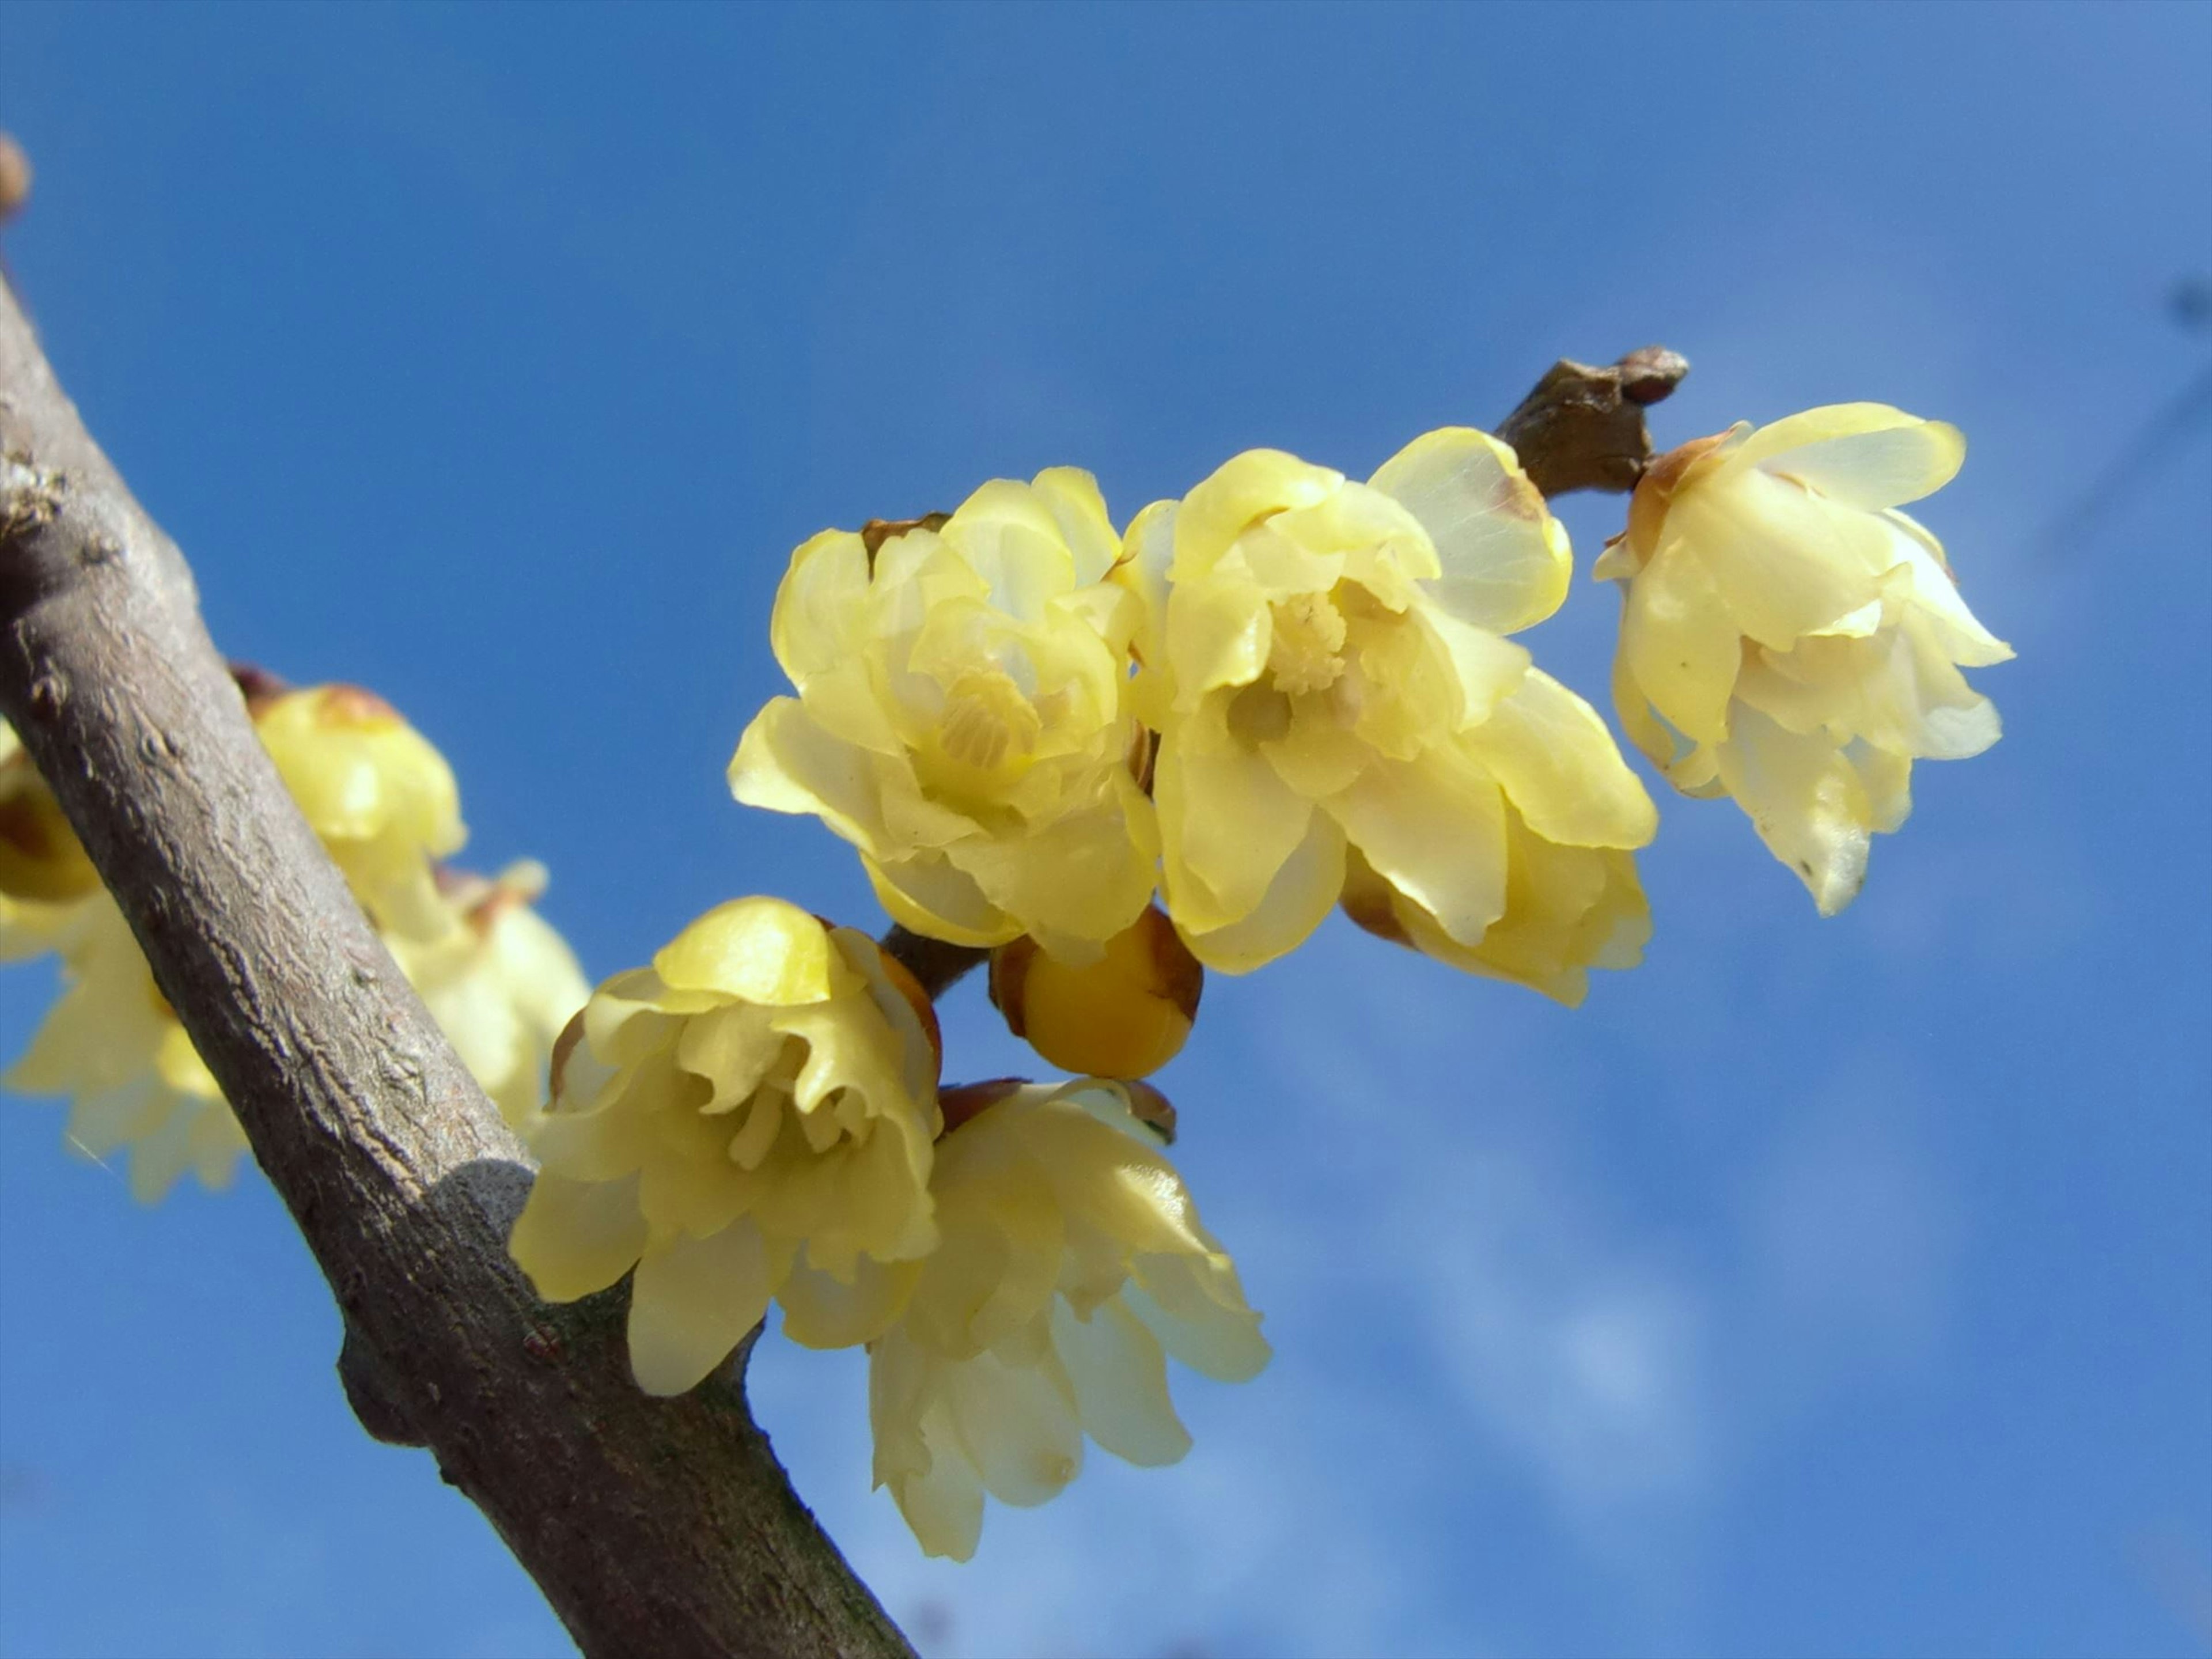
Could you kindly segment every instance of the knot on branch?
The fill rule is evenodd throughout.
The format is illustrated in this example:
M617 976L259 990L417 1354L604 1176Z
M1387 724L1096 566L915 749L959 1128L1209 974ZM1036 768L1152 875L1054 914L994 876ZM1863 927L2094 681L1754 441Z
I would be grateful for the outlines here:
M1498 428L1498 434L1514 447L1530 478L1547 497L1581 489L1624 492L1634 489L1653 453L1643 410L1668 396L1689 369L1687 360L1668 349L1654 346L1632 352L1611 366L1595 367L1562 358Z
M427 1437L419 1431L404 1401L404 1391L389 1367L349 1322L337 1368L349 1405L366 1431L380 1443L405 1447L426 1446Z

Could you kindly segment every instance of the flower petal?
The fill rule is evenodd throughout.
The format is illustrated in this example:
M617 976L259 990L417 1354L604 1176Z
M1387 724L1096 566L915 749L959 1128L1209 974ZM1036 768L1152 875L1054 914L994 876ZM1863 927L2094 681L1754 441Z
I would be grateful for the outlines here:
M1874 815L1860 778L1825 733L1792 734L1756 709L1738 704L1732 723L1732 738L1718 749L1721 775L1770 850L1802 879L1823 916L1838 914L1855 898L1863 884Z
M1052 1339L1073 1385L1083 1428L1101 1447L1140 1467L1162 1467L1179 1461L1189 1449L1192 1438L1175 1412L1169 1393L1164 1350L1152 1334L1116 1296L1101 1304L1086 1320L1075 1314L1064 1299L1055 1303L1052 1317Z
M665 1396L685 1393L720 1365L750 1330L763 1319L775 1282L782 1277L757 1228L742 1220L706 1238L681 1237L644 1255L634 1274L628 1331L632 1373L645 1393Z
M1079 468L1061 465L1038 472L1031 485L1038 498L1049 509L1072 555L1075 585L1081 587L1100 581L1121 556L1121 538L1116 532L1094 474Z
M543 1301L568 1303L606 1289L635 1265L646 1248L648 1231L639 1206L637 1177L610 1182L580 1182L541 1170L515 1224L508 1249Z
M1728 470L1752 467L1808 483L1833 501L1870 510L1891 507L1930 495L1954 477L1965 457L1965 436L1954 426L1917 417L1886 404L1861 403L1825 406L1798 414L1754 430L1729 458Z
M653 957L653 966L665 983L676 989L714 992L738 1001L776 1007L819 1002L858 989L856 978L836 951L821 921L797 906L774 897L755 896L720 903L690 924Z
M1248 973L1288 953L1311 935L1334 904L1341 887L1346 849L1344 832L1327 812L1311 812L1303 840L1283 861L1258 903L1242 919L1202 933L1181 927L1186 943L1204 965L1230 973Z
M777 661L793 684L803 688L812 676L830 671L853 658L854 625L865 609L869 586L869 559L860 535L830 529L813 537L796 549L776 593L770 625L771 647Z
M1513 632L1550 617L1564 600L1571 575L1571 553L1565 529L1549 514L1544 497L1522 470L1512 448L1489 434L1468 428L1446 428L1418 437L1379 469L1370 483L1407 507L1429 532L1442 568L1442 576L1428 586L1434 601L1465 623L1500 634Z
M1531 830L1548 841L1586 847L1634 848L1646 845L1656 833L1657 818L1649 796L1622 759L1609 730L1587 702L1552 678L1533 667L1486 722L1463 734L1462 741L1495 776Z
M1239 536L1252 524L1283 509L1310 507L1323 500L1343 483L1343 475L1277 450L1255 448L1234 457L1188 492L1176 519L1172 579L1188 582L1209 573Z
M1248 748L1226 728L1227 698L1218 694L1163 736L1155 769L1155 789L1170 914L1185 928L1209 931L1243 920L1259 906L1283 864L1304 839L1313 804L1284 781L1264 756Z
M1718 585L1698 549L1679 541L1662 548L1629 586L1621 627L1620 657L1644 699L1679 731L1695 742L1717 742L1726 736L1729 702L1742 659L1741 636Z
M919 1264L911 1262L886 1264L862 1256L851 1282L842 1282L826 1272L803 1263L796 1264L777 1292L784 1336L805 1346L826 1350L872 1342L886 1331L902 1310L919 1272Z
M1472 945L1504 910L1506 876L1504 804L1499 787L1480 767L1440 749L1415 762L1378 761L1346 790L1324 805L1378 874L1429 912L1453 939Z

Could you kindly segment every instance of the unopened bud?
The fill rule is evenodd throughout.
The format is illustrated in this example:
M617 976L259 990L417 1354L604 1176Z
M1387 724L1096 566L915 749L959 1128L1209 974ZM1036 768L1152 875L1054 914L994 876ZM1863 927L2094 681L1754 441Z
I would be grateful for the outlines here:
M1024 936L994 951L990 974L990 995L1015 1035L1024 1037L1048 1062L1072 1073L1112 1079L1141 1079L1164 1066L1181 1051L1194 1023L1202 991L1203 970L1158 908L1148 908L1133 926L1108 941L1101 957L1080 967L1059 961Z

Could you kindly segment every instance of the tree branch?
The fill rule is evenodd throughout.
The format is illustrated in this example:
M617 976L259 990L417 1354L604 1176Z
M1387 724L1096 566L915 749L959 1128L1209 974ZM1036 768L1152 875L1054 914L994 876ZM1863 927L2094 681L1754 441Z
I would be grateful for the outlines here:
M389 957L280 783L202 622L183 556L137 504L62 392L13 294L0 283L0 705L57 794L337 1297L348 1332L340 1370L358 1416L378 1438L428 1447L444 1475L482 1508L588 1656L907 1656L909 1648L799 1502L745 1405L736 1366L684 1398L658 1401L638 1391L628 1373L620 1290L563 1309L542 1306L507 1255L506 1238L530 1181L526 1158Z
M1599 368L1561 359L1496 430L1498 435L1513 447L1530 478L1548 498L1582 489L1625 492L1634 489L1653 453L1643 410L1667 398L1689 371L1688 361L1668 348L1653 346L1633 351L1613 365Z

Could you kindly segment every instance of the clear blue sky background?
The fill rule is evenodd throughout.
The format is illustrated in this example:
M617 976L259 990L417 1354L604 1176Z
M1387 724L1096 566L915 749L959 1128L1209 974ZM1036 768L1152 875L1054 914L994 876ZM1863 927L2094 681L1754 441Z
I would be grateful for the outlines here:
M93 428L196 564L218 641L297 678L365 682L407 710L459 769L478 863L536 854L556 872L547 908L598 976L630 964L708 904L763 888L872 924L859 870L824 831L733 806L721 770L744 719L777 689L764 623L787 550L818 527L951 506L981 478L1086 465L1121 516L1263 442L1364 473L1421 429L1499 417L1553 358L1671 343L1697 370L1655 422L1663 443L1842 398L1888 400L1967 429L1967 470L1924 514L2018 663L1981 673L2008 731L1985 758L1922 769L1906 832L1878 844L1865 896L1826 923L1731 807L1673 799L1644 868L1659 922L1649 963L1572 1012L1401 955L1337 922L1283 967L1212 986L1193 1050L1170 1072L1189 1178L1268 1316L1276 1365L1242 1389L1178 1380L1198 1449L1172 1471L1093 1465L1048 1509L992 1511L974 1565L925 1564L867 1473L862 1360L764 1345L755 1394L803 1494L930 1652L972 1655L2172 1655L2201 1650L2212 1615L2212 935L2207 934L2212 443L2204 409L2069 537L2047 533L2212 356L2164 307L2170 284L2212 265L2212 6L2067 8L55 9L16 3L0 20L0 111L40 169L6 254ZM342 1404L330 1297L259 1178L139 1211L113 1173L63 1153L55 1107L0 1102L0 1654L525 1656L567 1650L538 1593L423 1455L370 1443ZM1582 578L1565 612L1528 637L1545 665L1601 698L1617 606ZM987 1076L1018 1061L973 986L950 1003L952 1069ZM20 1048L50 992L46 969L0 976L0 1051ZM1566 508L1584 577L1621 503L1584 497Z

